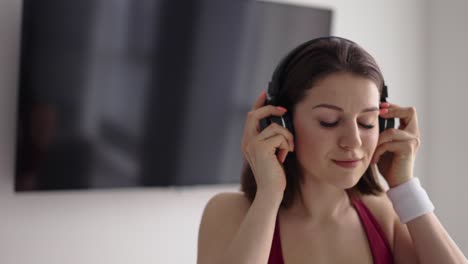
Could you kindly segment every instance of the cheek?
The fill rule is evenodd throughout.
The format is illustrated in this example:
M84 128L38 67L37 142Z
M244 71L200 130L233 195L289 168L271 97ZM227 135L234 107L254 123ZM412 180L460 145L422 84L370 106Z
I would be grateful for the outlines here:
M362 140L364 144L365 141L365 148L371 153L373 153L375 150L376 149L379 137L379 133L377 132L374 132L370 133L366 133L362 135Z
M299 155L315 156L319 156L326 148L331 146L334 137L331 133L324 130L316 127L312 127L312 124L307 126L299 126L295 127L296 135L296 149Z

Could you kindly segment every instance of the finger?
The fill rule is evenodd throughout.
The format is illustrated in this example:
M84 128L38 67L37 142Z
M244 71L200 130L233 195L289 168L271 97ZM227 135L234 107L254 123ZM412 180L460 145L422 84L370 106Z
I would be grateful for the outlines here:
M285 150L283 151L289 152L290 147L287 140L284 136L280 134L275 134L277 135L261 140L255 139L245 145L242 150L244 154L247 158L253 154L251 153L258 153L259 151L265 154L269 155L273 154L277 154L276 151Z
M418 145L417 141L413 139L409 139L407 140L397 141L387 142L382 144L378 147L377 147L375 151L372 159L372 163L377 163L380 158L384 153L389 152L394 153L399 155L397 156L404 157L405 155L409 155L413 153L413 149L417 147L413 146L414 145Z
M406 131L393 128L390 128L380 133L377 145L378 146L382 144L387 142L398 141L408 140L410 139L417 138L417 136L410 133Z
M253 111L251 111L247 114L247 118L245 128L245 132L246 136L251 137L255 136L256 135L260 132L260 125L259 123L261 119L271 116L281 116L285 114L287 110L281 107L276 107L271 105L267 105Z
M284 163L284 162L289 152L285 150L280 149L278 153L278 160L282 162L280 163Z
M294 150L294 138L291 132L287 129L275 123L272 123L260 133L257 137L258 140L264 140L268 138L272 137L278 134L279 134L283 135L286 139L288 143L289 147L289 150L292 151Z
M419 135L419 132L417 119L417 115L415 107L401 107L395 104L389 104L388 111L385 113L381 113L381 116L385 118L399 118L400 120L400 125L399 129L408 131Z
M382 155L387 152L396 152L396 151L399 146L400 148L402 144L408 144L401 141L397 142L388 142L384 143L377 148L374 153L374 155L372 159L372 163L377 163Z
M289 151L289 143L288 145L286 138L282 135L278 134L276 135L265 140L265 142L272 148L275 153L278 148L278 159L283 163Z
M265 90L262 90L262 91L255 102L251 109L251 110L255 110L265 105L266 98L266 94Z
M380 107L383 108L388 108L390 105L390 103L386 102L380 102Z
M272 115L277 116L281 116L288 111L283 107L279 106L267 105L250 112L249 111L249 116L257 121L261 121L259 120L262 119Z
M278 116L282 116L286 112L284 108L279 108L271 105L267 105L255 110L248 112L244 127L244 132L241 145L244 150L249 142L256 136L260 133L260 119L273 115Z

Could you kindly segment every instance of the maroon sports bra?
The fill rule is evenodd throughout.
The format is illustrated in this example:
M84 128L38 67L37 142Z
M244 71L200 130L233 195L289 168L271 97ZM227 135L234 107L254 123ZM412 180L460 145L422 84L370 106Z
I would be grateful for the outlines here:
M381 227L378 222L370 211L360 199L354 198L351 194L350 197L351 201L357 212L365 230L373 257L374 264L388 264L393 263L393 255L389 244ZM284 264L281 245L278 217L277 217L271 249L268 264Z

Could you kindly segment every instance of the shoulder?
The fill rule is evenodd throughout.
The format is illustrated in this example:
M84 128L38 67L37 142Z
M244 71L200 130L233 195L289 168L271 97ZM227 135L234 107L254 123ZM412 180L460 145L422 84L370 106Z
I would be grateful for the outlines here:
M246 212L250 207L251 203L243 192L223 192L223 193L219 193L212 197L207 203L204 209L202 220L209 220L215 216L216 219L223 218L235 219L239 218L243 218Z
M383 192L377 195L361 195L360 198L369 209L371 209L372 213L374 213L374 212L378 215L382 215L386 216L390 215L394 213L393 206L390 200L386 194L387 193Z
M393 251L393 242L395 237L394 230L394 226L398 219L391 202L385 192L383 192L377 195L362 195L361 198L362 202L366 205L371 212L379 223L383 230Z
M228 247L231 240L235 235L245 216L251 204L247 197L241 192L226 192L217 194L208 201L204 209L199 229L198 240L198 263L206 263L217 262L214 260L218 257L216 254L223 251Z

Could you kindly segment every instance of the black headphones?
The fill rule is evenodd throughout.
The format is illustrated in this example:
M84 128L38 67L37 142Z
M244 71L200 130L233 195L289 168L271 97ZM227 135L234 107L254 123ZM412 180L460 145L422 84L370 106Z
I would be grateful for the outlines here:
M277 106L281 105L280 101L284 79L284 70L291 64L293 59L308 46L320 40L327 39L341 39L356 45L354 42L344 38L333 36L326 36L313 39L301 44L286 55L280 62L274 71L268 87L266 105L273 105ZM286 128L294 134L294 129L292 123L291 113L287 112L282 116L271 116L260 120L260 126L262 131L264 129L273 122L278 124ZM380 133L389 128L394 128L395 119L393 118L386 119L379 116L379 133ZM388 89L384 81L380 102L387 102L386 99L388 96Z

